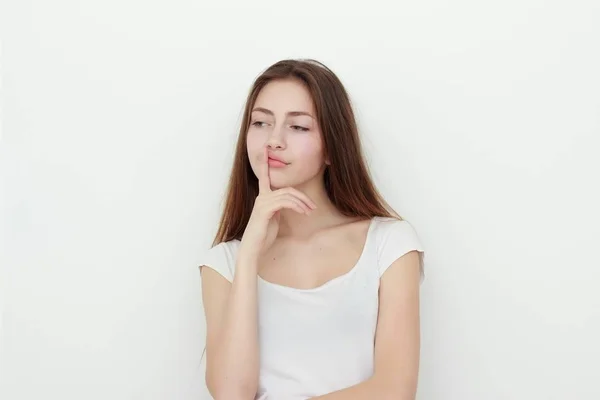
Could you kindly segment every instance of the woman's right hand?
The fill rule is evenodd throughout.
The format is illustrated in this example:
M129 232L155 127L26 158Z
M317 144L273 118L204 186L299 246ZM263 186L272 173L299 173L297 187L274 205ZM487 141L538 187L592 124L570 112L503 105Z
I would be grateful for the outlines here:
M243 252L245 257L252 256L257 258L267 250L273 243L278 234L280 216L279 211L286 208L291 209L301 214L310 215L311 211L315 209L316 205L308 196L296 189L288 187L275 190L271 190L268 159L268 148L265 147L259 168L258 181L259 179L259 194L256 198L250 218L243 235L241 242L240 252Z

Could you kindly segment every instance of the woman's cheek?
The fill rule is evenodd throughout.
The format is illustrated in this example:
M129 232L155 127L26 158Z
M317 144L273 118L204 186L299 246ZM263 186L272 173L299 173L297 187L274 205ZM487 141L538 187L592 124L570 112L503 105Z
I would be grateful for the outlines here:
M302 169L312 172L318 171L321 167L322 159L322 149L319 143L313 140L308 140L298 143L297 151L298 157L302 160L304 168Z

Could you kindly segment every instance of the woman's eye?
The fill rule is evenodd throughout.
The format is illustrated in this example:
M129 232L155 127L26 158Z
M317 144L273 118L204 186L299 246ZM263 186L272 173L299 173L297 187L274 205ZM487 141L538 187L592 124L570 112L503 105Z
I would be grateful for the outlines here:
M300 126L296 125L292 125L291 128L294 130L303 131L307 131L310 129Z
M256 121L252 123L252 126L261 127L263 127L265 123L261 121Z

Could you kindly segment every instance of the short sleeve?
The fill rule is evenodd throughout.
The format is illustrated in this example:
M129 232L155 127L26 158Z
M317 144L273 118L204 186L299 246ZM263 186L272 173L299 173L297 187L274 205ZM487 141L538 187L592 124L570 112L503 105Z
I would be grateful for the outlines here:
M223 242L205 251L197 264L198 267L206 266L214 270L224 277L227 281L232 282L233 280L235 265L235 260L236 246L231 242Z
M424 278L424 249L418 236L412 225L406 221L393 219L394 220L386 220L381 222L381 229L378 236L378 262L379 276L382 276L385 271L400 257L412 251L418 251L420 254L420 262L421 282Z

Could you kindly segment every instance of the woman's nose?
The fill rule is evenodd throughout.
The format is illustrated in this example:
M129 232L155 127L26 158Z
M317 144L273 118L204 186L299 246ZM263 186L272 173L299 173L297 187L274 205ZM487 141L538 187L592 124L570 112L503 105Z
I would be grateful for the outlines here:
M270 148L276 148L281 149L285 147L285 145L283 137L281 130L281 128L276 127L275 126L271 132L270 132L266 145Z

